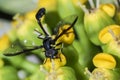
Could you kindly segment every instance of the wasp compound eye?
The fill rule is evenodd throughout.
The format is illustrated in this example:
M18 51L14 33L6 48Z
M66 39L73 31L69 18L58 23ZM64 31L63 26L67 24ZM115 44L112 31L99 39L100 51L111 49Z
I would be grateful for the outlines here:
M38 20L44 15L45 15L46 10L44 9L46 8L40 8L36 15L36 19Z

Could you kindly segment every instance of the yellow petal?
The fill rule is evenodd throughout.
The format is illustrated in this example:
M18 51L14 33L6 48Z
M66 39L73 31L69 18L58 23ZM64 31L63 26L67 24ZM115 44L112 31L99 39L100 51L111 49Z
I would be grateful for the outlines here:
M75 35L72 27L71 29L70 29L65 33L67 34L62 35L59 39L59 41L67 44L71 44L73 41L75 37ZM69 25L64 25L64 26L59 28L59 34L64 30L68 28L69 27L71 26Z
M106 27L100 31L99 35L99 39L103 44L107 43L112 40L114 40L114 37L116 37L120 36L120 26L116 25L110 25ZM115 34L112 34L108 31L111 31Z
M101 11L102 10L106 13L111 17L113 17L115 14L115 6L112 4L104 4L100 5L100 7Z
M105 53L100 53L96 55L96 57L95 55L93 59L93 63L96 67L100 68L104 68L111 69L115 68L116 64L116 60L115 59L112 55Z

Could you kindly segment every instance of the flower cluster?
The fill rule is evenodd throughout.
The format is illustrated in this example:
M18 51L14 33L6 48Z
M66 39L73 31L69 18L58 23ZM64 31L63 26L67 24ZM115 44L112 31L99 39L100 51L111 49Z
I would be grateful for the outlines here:
M37 8L29 12L22 14L17 14L12 18L15 19L11 21L12 27L7 33L0 38L0 55L0 69L0 80L14 80L19 80L20 76L20 74L18 78L17 73L22 71L24 75L25 76L21 79L28 80L119 80L120 70L119 72L120 66L120 11L120 1L116 0L111 0L107 1L103 0L49 0L38 0L37 4ZM42 30L38 24L36 18L35 20L35 15L39 9L44 7L46 10L46 14L41 19L44 28L50 36L53 39L71 26L71 23L75 20L74 16L78 16L78 19L74 26L67 31L66 33L59 37L59 39L54 43L57 44L62 43L62 45L55 46L55 49L58 49L58 55L56 55L60 58L53 58L53 59L45 57L45 53L44 55L45 50L44 49L36 50L28 53L32 53L32 57L31 58L31 54L19 56L9 57L3 56L4 53L13 53L18 50L19 51L20 51L27 48L33 46L40 45L44 42L38 38L38 34L41 37L46 37L41 34L44 34ZM50 45L53 46L55 45ZM7 77L4 76L6 75Z

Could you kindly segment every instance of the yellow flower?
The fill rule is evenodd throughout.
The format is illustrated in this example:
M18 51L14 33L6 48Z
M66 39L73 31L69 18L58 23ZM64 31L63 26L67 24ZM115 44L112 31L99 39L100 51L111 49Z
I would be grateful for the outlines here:
M84 25L87 34L93 44L94 43L96 45L101 45L100 41L98 37L101 30L107 26L115 23L114 22L110 17L111 16L109 16L103 11L99 9L95 10L90 11L90 13L88 14L86 13L84 17L84 23L85 27Z
M99 38L102 43L103 43L102 48L104 52L109 53L115 56L117 57L115 58L119 58L118 60L119 62L120 57L120 26L116 25L111 25L109 26L108 26L101 31L99 35Z
M57 0L39 0L38 4L38 8L42 8L43 7L47 9L47 12L52 11L58 10L57 9Z
M3 51L9 47L10 43L10 41L7 35L5 33L0 39L0 51Z
M75 73L73 69L69 67L62 67L57 70L53 72L50 72L48 75L48 77L47 75L45 80L77 80L75 76Z
M118 40L119 42L120 30L120 26L116 25L110 25L106 27L100 31L99 36L99 40L104 44L109 42L113 40L117 42Z
M112 69L116 67L116 62L115 58L111 55L106 53L101 53L97 54L95 57L94 55L93 62L93 63L96 67L101 68Z
M119 80L119 75L118 71L110 69L100 68L95 68L92 72L90 76L89 80Z
M24 17L26 18L24 19L35 20L36 20L35 16L37 12L37 10L36 10L26 13Z
M65 56L61 53L58 54L60 58L50 59L51 58L46 58L45 63L42 65L48 70L52 70L54 67L54 70L58 69L60 67L65 65L66 64L66 60Z
M71 44L73 41L75 37L74 31L72 27L71 29L70 29L66 32L67 33L63 35L59 38L58 42L62 42L66 44ZM59 34L69 27L71 26L69 25L64 25L64 26L59 28Z
M115 6L114 5L109 3L110 4L102 4L100 5L100 9L104 11L106 13L111 17L113 17L115 14Z

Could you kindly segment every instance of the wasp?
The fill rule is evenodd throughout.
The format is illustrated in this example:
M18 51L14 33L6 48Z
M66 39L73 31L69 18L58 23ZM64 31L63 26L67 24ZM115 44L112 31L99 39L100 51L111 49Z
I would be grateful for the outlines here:
M39 49L44 48L45 52L44 50L45 54L45 57L48 58L52 59L57 58L61 58L59 57L58 56L58 50L62 49L60 48L56 48L56 46L58 46L62 44L62 42L60 42L56 44L56 41L63 35L67 33L67 31L71 29L75 24L78 18L77 16L74 21L72 23L68 28L63 30L61 33L56 35L55 38L52 38L47 32L44 28L42 24L41 19L45 14L46 13L46 9L44 8L40 8L37 13L36 16L35 15L37 21L45 36L46 37L41 37L41 35L42 35L39 31L35 30L38 34L39 32L38 38L43 40L42 45L38 46L34 46L33 48L28 49L24 49L21 51L19 51L15 53L7 53L3 55L8 56L14 56L28 52Z

